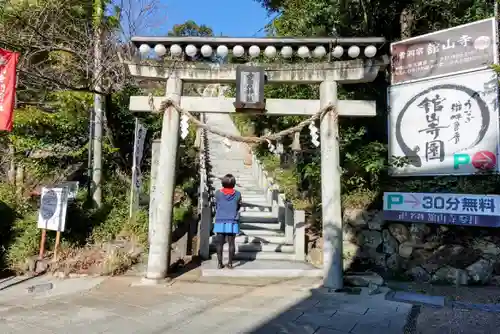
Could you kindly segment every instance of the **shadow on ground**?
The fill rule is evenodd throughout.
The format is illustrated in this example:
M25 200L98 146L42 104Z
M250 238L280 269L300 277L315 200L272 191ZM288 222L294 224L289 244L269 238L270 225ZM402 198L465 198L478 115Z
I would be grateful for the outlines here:
M385 300L385 292L370 296L366 294L366 290L358 289L347 289L342 292L329 292L322 288L315 288L310 290L310 296L299 301L283 310L277 315L269 319L264 323L247 331L247 333L256 334L272 333L337 334L347 333L358 334L372 334L376 333L393 334L411 333L407 328L407 322L412 307L409 305Z

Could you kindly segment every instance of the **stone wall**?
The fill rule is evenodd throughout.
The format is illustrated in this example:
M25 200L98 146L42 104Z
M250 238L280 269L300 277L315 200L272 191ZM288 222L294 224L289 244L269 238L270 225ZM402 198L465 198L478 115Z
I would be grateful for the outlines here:
M367 211L355 209L344 211L344 267L346 271L374 271L388 278L407 278L412 280L464 285L469 284L486 284L493 280L500 281L500 231L492 229L438 225L434 224L388 222L383 220L382 211ZM315 245L310 244L309 259L315 264L322 262L320 251L314 249ZM317 240L316 245L320 245L322 240Z

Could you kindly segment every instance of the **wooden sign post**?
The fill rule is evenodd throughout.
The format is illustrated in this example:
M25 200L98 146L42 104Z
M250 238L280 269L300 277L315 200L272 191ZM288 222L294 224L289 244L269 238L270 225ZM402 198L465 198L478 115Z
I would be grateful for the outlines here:
M45 251L46 237L46 228L45 230L43 227L42 232L40 243L39 255L39 259L42 260L44 256Z

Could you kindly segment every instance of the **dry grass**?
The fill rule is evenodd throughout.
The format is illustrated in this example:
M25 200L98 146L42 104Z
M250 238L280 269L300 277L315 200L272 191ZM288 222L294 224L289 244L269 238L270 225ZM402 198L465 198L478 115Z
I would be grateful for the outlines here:
M51 265L51 272L62 272L66 275L73 274L104 275L118 275L124 273L133 265L138 262L141 252L141 248L132 249L128 249L114 245L108 244L101 247L96 246L80 248L67 248L60 251L57 262Z

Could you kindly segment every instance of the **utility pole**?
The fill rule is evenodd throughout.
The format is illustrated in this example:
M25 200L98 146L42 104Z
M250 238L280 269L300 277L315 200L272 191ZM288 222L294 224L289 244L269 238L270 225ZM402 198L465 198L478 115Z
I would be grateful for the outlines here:
M92 192L93 188L92 184L93 184L92 180L93 166L93 151L94 129L94 111L93 107L89 109L90 118L89 127L88 132L89 130L88 152L87 175L88 180L87 181L87 204L93 203L93 197Z
M101 207L102 203L102 138L103 102L104 100L102 95L98 93L94 93L94 120L93 143L93 147L92 190L92 196L94 204L98 207ZM103 0L94 0L94 9L93 7L94 18L93 22L94 28L94 75L95 91L98 92L102 91L102 62L103 16L104 9Z
M495 41L497 46L497 51L499 46L498 43L498 38L499 40L498 31L498 18L499 20L498 14L499 16L498 9L499 9L498 6L500 0L495 0L494 7L495 26L497 36L496 38L497 40Z

